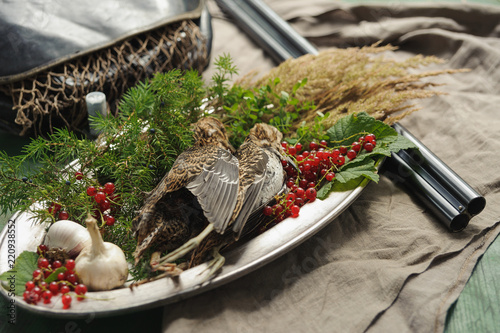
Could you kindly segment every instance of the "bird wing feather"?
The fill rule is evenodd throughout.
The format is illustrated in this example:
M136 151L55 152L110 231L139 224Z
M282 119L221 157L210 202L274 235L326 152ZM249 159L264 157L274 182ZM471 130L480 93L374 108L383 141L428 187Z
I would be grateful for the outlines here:
M241 206L239 211L235 211L238 215L233 217L234 221L233 226L233 230L236 234L236 238L238 239L251 213L255 210L262 187L264 183L269 157L263 150L251 141L247 141L238 150L238 157L240 165L240 187L242 188L241 193L244 197L241 201Z
M238 161L236 157L226 150L217 147L217 153L216 158L212 160L212 163L207 163L203 164L202 171L189 182L186 186L197 198L199 203L203 210L204 214L213 225L215 230L220 233L224 232L229 224L237 201L237 193L239 184Z

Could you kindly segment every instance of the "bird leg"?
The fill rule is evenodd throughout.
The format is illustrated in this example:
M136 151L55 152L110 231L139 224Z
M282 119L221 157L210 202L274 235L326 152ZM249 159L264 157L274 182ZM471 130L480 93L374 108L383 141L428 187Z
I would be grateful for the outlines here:
M197 248L205 237L206 237L214 230L214 226L210 223L198 236L192 238L174 251L169 253L165 256L159 259L158 265L162 265L165 263L172 262L183 257L185 255L191 251Z
M201 274L208 270L209 271L205 277L202 282L203 283L212 278L218 270L222 268L225 262L225 258L221 255L219 251L222 247L223 245L216 247L212 249L212 254L213 258L209 263L207 267L204 271L199 274Z

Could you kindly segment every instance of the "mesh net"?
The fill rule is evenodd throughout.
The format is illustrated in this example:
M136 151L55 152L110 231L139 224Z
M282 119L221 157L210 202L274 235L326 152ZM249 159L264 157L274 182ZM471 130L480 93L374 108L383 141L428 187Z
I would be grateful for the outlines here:
M12 98L13 108L16 114L15 121L19 128L19 135L39 135L48 132L52 132L55 127L66 127L74 131L81 131L88 123L85 99L86 94L93 91L103 91L107 96L108 109L115 115L117 111L117 102L126 90L157 72L163 72L176 68L190 68L202 71L209 61L207 42L197 25L191 19L168 25L127 39L112 46L69 61L39 73L22 81L11 83L0 86L1 91Z

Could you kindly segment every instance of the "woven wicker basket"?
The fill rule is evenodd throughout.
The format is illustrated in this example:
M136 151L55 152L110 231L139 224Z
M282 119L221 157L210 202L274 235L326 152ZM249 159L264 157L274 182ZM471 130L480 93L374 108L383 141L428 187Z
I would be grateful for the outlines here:
M34 136L52 132L54 128L66 127L73 131L82 132L88 125L88 117L85 102L85 95L93 91L100 91L106 93L108 106L111 113L117 113L117 102L123 93L139 82L151 77L154 73L167 71L176 68L192 68L201 71L208 65L210 41L201 29L199 20L185 19L152 29L125 39L107 47L66 61L19 80L13 80L0 85L0 97L3 101L4 109L0 113L0 125L4 129L22 136L30 135Z

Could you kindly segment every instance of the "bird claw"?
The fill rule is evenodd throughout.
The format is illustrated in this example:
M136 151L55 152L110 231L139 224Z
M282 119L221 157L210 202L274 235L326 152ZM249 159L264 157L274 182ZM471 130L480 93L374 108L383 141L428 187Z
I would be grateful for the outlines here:
M201 283L203 283L209 280L224 266L225 262L225 257L220 254L219 252L219 248L215 248L212 250L212 254L213 258L209 263L205 269L198 275L200 275L208 271L208 272L205 276Z
M150 261L150 265L153 271L161 271L165 272L166 275L171 276L171 277L180 275L183 271L183 269L182 269L177 265L173 263L165 263L161 264L160 261L160 252L154 252L151 257Z

